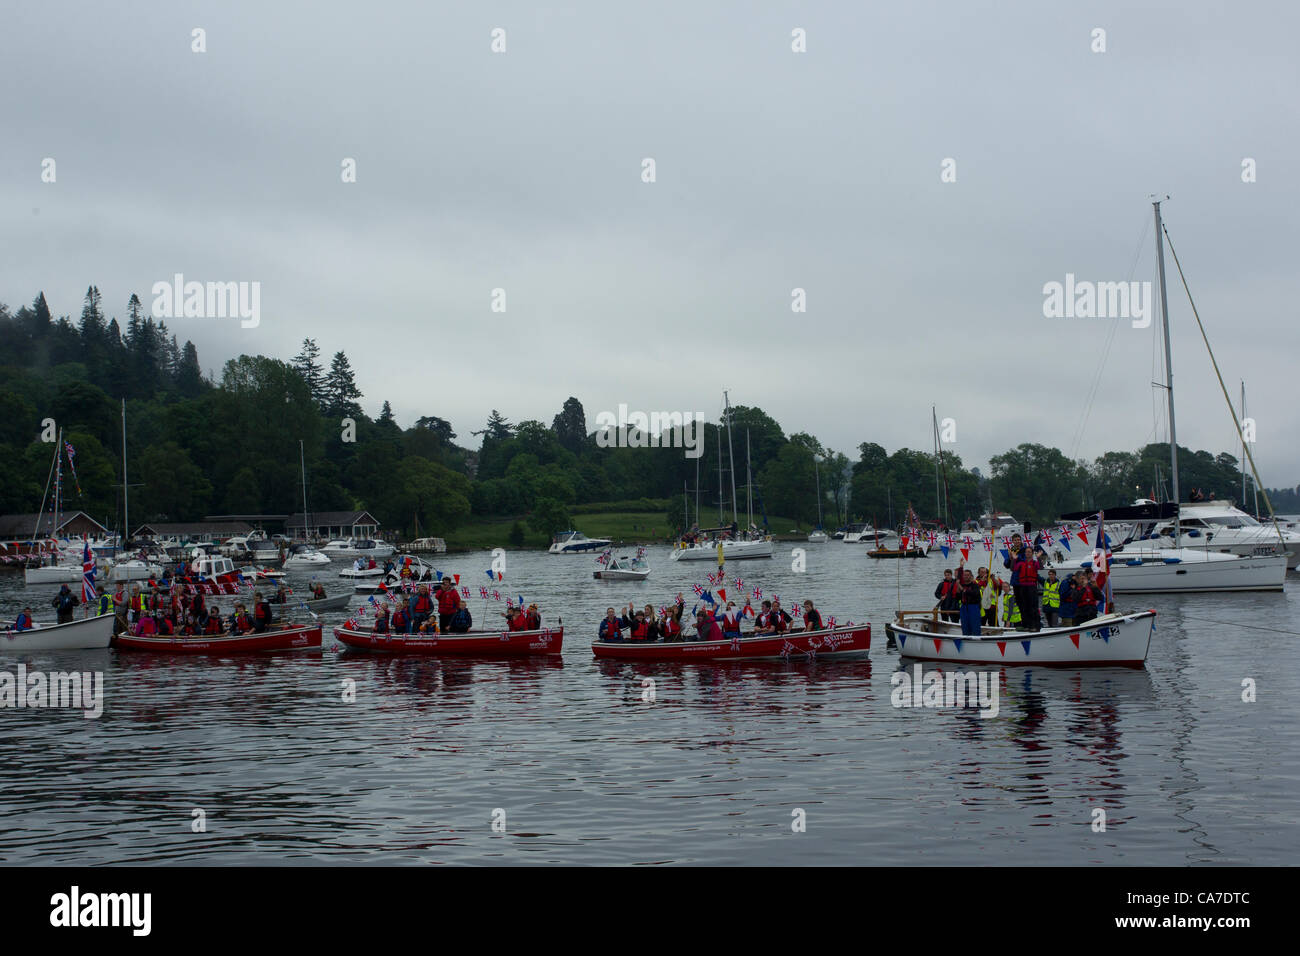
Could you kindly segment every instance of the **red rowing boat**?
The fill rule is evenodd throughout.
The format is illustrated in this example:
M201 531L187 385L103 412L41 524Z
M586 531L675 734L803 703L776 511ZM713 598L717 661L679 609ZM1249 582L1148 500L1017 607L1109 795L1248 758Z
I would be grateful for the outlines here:
M175 654L218 654L294 650L320 647L322 642L322 628L317 625L289 627L272 631L213 635L154 635L143 637L121 634L114 639L114 646L120 649Z
M791 631L777 635L753 635L714 641L651 642L647 641L593 642L592 649L595 657L632 660L694 660L721 661L757 659L808 659L858 657L865 656L870 648L871 632L869 623L859 626L851 625L809 632Z
M562 626L528 631L472 632L459 634L395 633L375 633L338 627L334 628L334 636L348 648L383 653L496 657L538 655L560 655L564 631Z

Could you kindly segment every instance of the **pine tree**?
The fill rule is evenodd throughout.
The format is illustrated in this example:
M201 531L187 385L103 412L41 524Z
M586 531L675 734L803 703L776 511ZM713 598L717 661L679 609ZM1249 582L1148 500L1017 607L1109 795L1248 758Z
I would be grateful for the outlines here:
M319 360L320 352L316 342L310 338L304 338L301 352L293 359L292 365L301 374L308 385L312 398L320 406L324 407L326 400L324 388L325 382L322 367Z
M355 416L360 414L360 408L356 401L363 394L356 385L354 373L344 352L339 350L333 357L330 370L323 385L324 409L330 416Z

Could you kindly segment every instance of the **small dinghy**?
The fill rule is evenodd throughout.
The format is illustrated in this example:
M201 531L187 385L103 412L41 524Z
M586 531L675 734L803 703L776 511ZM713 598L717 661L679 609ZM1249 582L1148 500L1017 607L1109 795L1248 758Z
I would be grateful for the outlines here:
M277 618L288 618L295 612L309 612L313 614L318 614L325 612L345 610L353 596L348 592L323 598L306 600L299 600L292 596L284 603L271 602L271 606Z
M388 654L409 654L477 657L507 657L537 655L560 655L564 631L563 626L527 631L471 631L467 633L376 633L339 627L334 628L334 635L346 648Z
M898 558L923 558L927 556L926 549L919 547L897 548L878 547L867 551L868 557L879 559Z
M1037 632L1016 630L1010 627L982 626L980 636L962 636L959 623L940 620L937 611L915 612L899 611L895 622L886 625L886 634L896 642L902 656L921 660L981 664L1059 666L1115 666L1142 667L1147 657L1150 640L1155 628L1156 611L1146 610L1129 614L1108 614L1071 627L1045 628Z
M35 628L19 632L10 630L0 631L0 653L21 653L39 651L95 649L107 648L111 642L115 618L111 613L60 624L38 624Z
M751 635L712 641L683 640L670 642L625 640L621 642L596 641L591 645L594 657L611 659L679 661L792 660L832 659L862 657L868 655L871 639L870 624L841 626L814 631L788 631L782 634Z
M304 625L279 628L259 633L252 631L240 634L200 635L152 635L145 638L122 633L114 641L114 646L120 650L143 651L170 654L225 654L296 650L321 647L322 631L320 625L310 626Z
M350 579L361 579L381 577L385 573L383 566L378 565L374 567L364 567L359 569L355 567L348 567L339 572L339 577Z

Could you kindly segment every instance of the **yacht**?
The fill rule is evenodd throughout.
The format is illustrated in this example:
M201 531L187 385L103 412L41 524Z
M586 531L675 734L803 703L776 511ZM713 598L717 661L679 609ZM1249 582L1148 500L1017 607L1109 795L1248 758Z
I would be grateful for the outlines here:
M298 545L293 547L292 552L286 556L282 566L286 569L292 570L299 569L311 569L330 564L330 558L315 548L308 545Z
M603 550L611 545L611 541L607 539L592 539L575 530L566 530L555 535L547 552L551 554L566 554L583 553Z
M320 550L332 559L337 556L348 557L373 557L377 560L390 557L396 552L394 546L386 542L369 539L350 538L333 540L322 546Z
M1207 501L1182 504L1179 509L1179 530L1186 539L1186 544L1194 548L1244 556L1288 554L1287 565L1290 570L1300 569L1300 534L1292 530L1275 529L1271 524L1263 524L1229 502ZM1172 519L1156 523L1150 534L1153 541L1163 547L1171 545L1174 533Z

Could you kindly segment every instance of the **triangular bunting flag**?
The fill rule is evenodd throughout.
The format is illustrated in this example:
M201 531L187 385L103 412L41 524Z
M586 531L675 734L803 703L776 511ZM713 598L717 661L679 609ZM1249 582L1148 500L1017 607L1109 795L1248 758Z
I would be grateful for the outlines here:
M940 545L941 550L944 558L947 559L949 552L949 548L945 545Z
M1030 652L1030 641L1024 640L1020 642L1027 656Z
M969 549L964 547L960 549L962 556L963 561L968 560L969 556Z
M1005 656L1006 641L1000 641L996 642L1000 652L1000 656Z
M953 638L953 642L955 646L957 651L960 652L962 645L962 640L957 638Z
M937 638L933 639L936 653L940 652L942 640Z
M1079 647L1079 634L1071 634L1070 638L1077 650Z
M905 643L908 635L898 634L897 637L898 643L900 650L905 648Z

